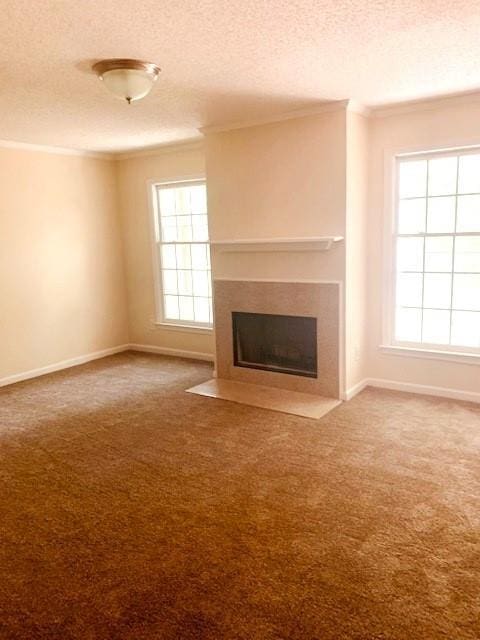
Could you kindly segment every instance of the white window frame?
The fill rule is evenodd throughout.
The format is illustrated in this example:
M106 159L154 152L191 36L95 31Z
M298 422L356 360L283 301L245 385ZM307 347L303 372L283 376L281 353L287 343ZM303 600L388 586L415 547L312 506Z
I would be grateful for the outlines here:
M197 333L213 333L213 323L187 322L180 320L172 320L165 317L162 275L162 267L161 250L162 242L159 236L159 219L160 213L158 208L157 187L178 187L199 184L206 185L206 177L203 173L163 180L148 180L148 194L153 273L154 287L155 311L154 325L170 330ZM208 242L183 242L177 244L208 244L210 252L211 242L209 237Z
M423 149L415 149L389 150L385 152L384 172L385 188L385 197L384 208L385 216L384 235L383 320L382 343L379 348L382 352L395 355L454 361L458 363L480 365L480 348L474 347L447 345L402 341L395 340L396 266L396 243L398 235L399 165L401 160L407 158L415 160L446 157L462 154L480 154L480 141L475 144L448 144L427 150ZM448 235L480 235L476 232L469 234L445 234Z

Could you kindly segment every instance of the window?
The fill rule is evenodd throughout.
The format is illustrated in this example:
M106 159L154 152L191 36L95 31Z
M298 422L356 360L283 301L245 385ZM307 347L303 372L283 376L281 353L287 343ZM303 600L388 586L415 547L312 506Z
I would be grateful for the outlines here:
M422 345L426 348L477 353L480 349L480 150L473 150L405 156L397 157L397 179L395 254L395 305L393 337L394 344Z
M196 180L164 184L155 184L153 188L155 245L156 254L155 267L161 273L157 273L157 300L162 322L174 325L212 327L212 300L210 254L208 234L206 188L205 181Z

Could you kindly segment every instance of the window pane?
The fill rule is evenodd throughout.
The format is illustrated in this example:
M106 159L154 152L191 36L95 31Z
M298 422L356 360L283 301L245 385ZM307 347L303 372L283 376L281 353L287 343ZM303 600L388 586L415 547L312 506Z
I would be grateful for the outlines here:
M161 249L162 261L162 267L165 269L176 269L176 258L175 245L162 245Z
M176 246L176 253L177 267L180 269L191 269L191 253L190 251L191 245L187 244L180 244Z
M446 309L451 307L451 274L446 274L426 273L424 276L424 287L423 304L425 308L442 309Z
M446 197L437 197L428 199L427 218L427 233L453 233L455 230L455 214L456 198L451 196Z
M474 312L452 311L452 327L451 344L454 345L472 347L480 347L480 312Z
M459 188L458 186L459 193L480 193L480 154L460 156L459 163Z
M480 195L466 195L458 197L457 214L457 232L480 232Z
M208 241L208 227L207 216L202 214L203 215L196 215L192 216L193 228L193 240L198 241Z
M171 188L164 188L160 187L157 191L159 195L159 203L160 213L162 217L167 216L173 216L175 213L175 189Z
M478 311L480 310L480 274L476 274L472 275L468 274L454 274L453 295L453 308L457 310Z
M207 215L201 214L199 215L192 216L192 224L194 228L203 228L204 226L208 226L208 222Z
M399 204L398 225L398 232L401 234L413 234L425 232L426 200L425 198L417 198L419 199L400 200Z
M178 294L177 281L177 274L176 270L163 270L163 290L165 294Z
M190 187L183 187L175 189L175 211L177 215L189 214L191 210L190 199Z
M439 237L427 237L425 240L425 271L430 272L452 272L453 248L453 236L441 236Z
M424 242L423 238L400 237L397 242L397 270L401 272L404 271L423 271L423 252Z
M395 339L399 341L418 342L421 340L421 318L422 314L421 309L407 308L397 308L396 312L395 333Z
M455 241L455 272L480 272L480 236L469 236L471 237L458 236Z
M427 179L427 160L421 160L419 161L405 161L400 164L399 171L399 198L414 197L421 197L426 195Z
M457 173L457 156L451 157L437 158L429 160L428 173L428 195L446 195L456 193Z
M166 295L164 296L165 308L165 315L166 319L179 319L179 315L178 296Z
M192 252L192 265L193 269L206 269L209 267L208 258L208 248L207 244L198 244L191 246Z
M207 207L206 190L204 185L199 185L191 187L191 210L192 214L207 214Z
M205 270L194 270L192 274L193 278L193 291L194 295L199 296L210 296L209 285L209 272Z
M198 226L194 227L193 232L193 240L198 242L199 241L204 241L208 240L208 227L209 226L206 225L202 226Z
M186 321L194 321L193 298L185 296L179 296L179 319Z
M422 303L422 286L423 274L406 273L400 273L397 278L397 287L396 298L398 306L413 307L421 307Z
M195 321L199 322L208 323L210 315L209 308L209 299L205 297L194 297L194 305Z
M183 270L177 270L178 277L178 291L180 295L193 295L192 284L192 275L191 271Z
M192 216L188 215L177 216L177 225L178 241L183 242L192 240L192 222L191 224Z
M450 311L444 310L446 311L424 309L423 315L422 342L436 344L448 344L450 339Z
M161 226L162 242L173 242L177 241L177 231L176 216L166 217L161 219Z

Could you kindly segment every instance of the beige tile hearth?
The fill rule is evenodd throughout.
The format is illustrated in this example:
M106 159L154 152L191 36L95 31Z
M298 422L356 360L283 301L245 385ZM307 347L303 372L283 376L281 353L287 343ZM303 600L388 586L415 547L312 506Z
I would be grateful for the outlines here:
M268 387L260 385L221 379L213 379L186 390L187 392L221 399L257 407L268 409L314 419L319 419L340 404L340 400L305 393Z

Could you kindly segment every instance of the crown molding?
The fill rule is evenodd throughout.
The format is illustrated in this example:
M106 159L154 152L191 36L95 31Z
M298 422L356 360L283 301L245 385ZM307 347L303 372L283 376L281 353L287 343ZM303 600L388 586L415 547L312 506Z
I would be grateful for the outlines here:
M347 100L339 100L337 101L328 101L322 102L315 106L290 111L262 118L234 122L217 125L212 125L199 128L199 131L203 134L218 133L233 130L253 127L267 124L271 124L288 120L317 115L325 113L338 111L347 110L348 106L351 101Z
M184 142L172 143L160 145L139 149L135 151L118 152L114 154L114 158L116 161L120 161L137 158L154 156L171 153L194 150L203 148L203 138L196 138Z
M319 102L316 106L282 113L273 116L202 127L197 130L203 136L207 134L223 132L269 124L342 110L359 114L365 117L380 118L446 108L452 108L475 103L480 103L480 89L472 91L381 105L366 106L354 100L340 100ZM14 149L72 156L88 157L106 160L120 161L135 158L154 156L169 153L194 150L203 148L203 137L197 137L184 141L174 142L132 150L103 152L56 146L21 142L13 140L0 140L0 149Z
M105 152L98 152L86 150L45 145L28 143L9 140L0 140L0 148L42 152L52 154L74 156L80 156L106 160L111 160L114 158L113 154Z
M173 143L152 147L142 148L135 151L125 152L99 152L79 149L21 142L10 140L0 140L0 148L42 152L51 154L86 157L114 161L124 160L132 158L154 156L162 154L199 149L203 147L203 138L197 138L186 142Z
M371 114L371 108L355 100L348 100L347 103L348 103L346 107L347 111L351 112L356 113L365 117L369 117Z
M404 114L414 112L426 111L444 108L451 108L468 104L475 102L480 102L480 90L472 91L408 101L375 106L370 107L371 116L375 118L380 118Z

